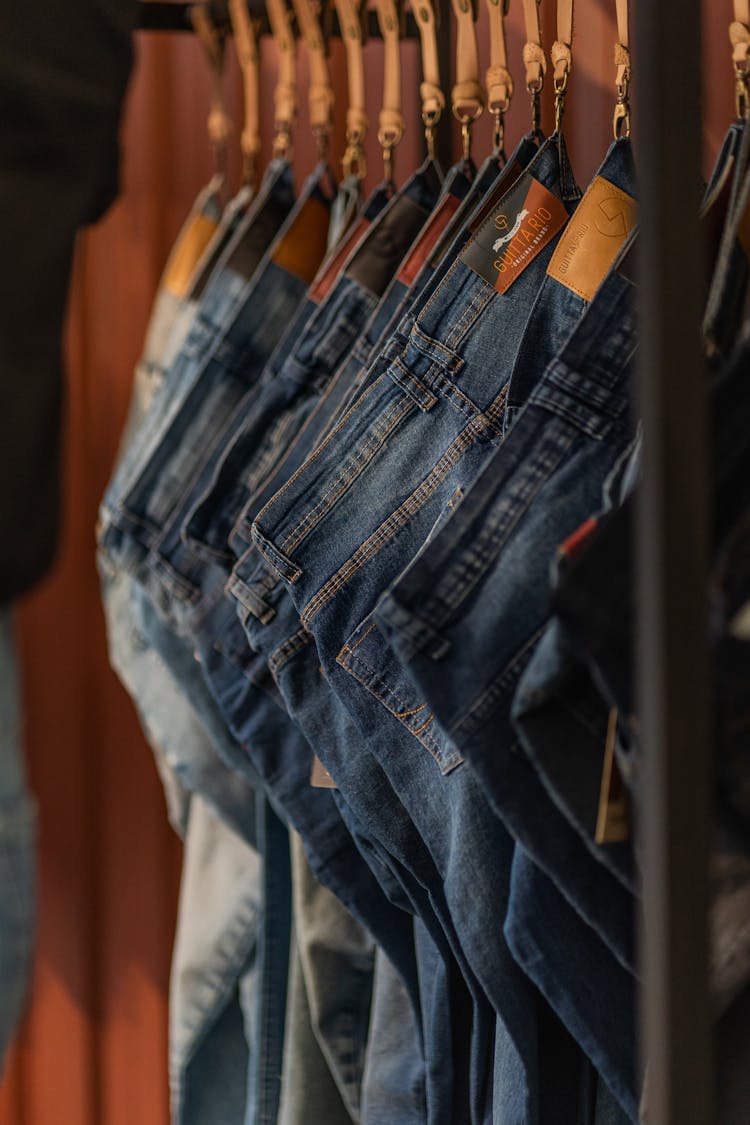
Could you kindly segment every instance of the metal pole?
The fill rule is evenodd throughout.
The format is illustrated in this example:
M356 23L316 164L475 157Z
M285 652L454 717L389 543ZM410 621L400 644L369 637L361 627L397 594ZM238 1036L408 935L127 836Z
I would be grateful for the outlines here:
M707 977L708 860L711 806L709 695L705 602L708 547L707 489L708 473L705 383L699 340L703 267L698 226L701 128L700 109L700 0L661 0L637 4L635 61L638 99L635 138L640 150L641 216L639 263L641 320L640 405L644 426L643 473L638 530L639 658L640 711L643 759L641 845L644 871L642 945L641 1031L649 1125L714 1125L712 1087L712 1046Z

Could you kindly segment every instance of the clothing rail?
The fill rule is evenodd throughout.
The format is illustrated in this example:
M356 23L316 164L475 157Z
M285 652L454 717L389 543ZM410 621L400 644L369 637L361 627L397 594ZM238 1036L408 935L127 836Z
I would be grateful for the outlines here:
M702 284L697 259L700 156L701 3L697 0L661 0L659 4L639 3L634 13L638 86L635 138L641 181L638 256L641 320L638 383L643 432L643 467L638 530L639 679L642 746L644 763L642 818L639 830L644 876L640 958L642 1059L649 1059L645 1078L648 1125L714 1125L712 1034L708 993L708 864L711 800L706 594L708 546L708 468L705 381L699 337ZM143 30L189 31L188 3L140 0L138 26ZM452 147L450 116L445 113L438 133L438 155L445 168L450 164ZM440 36L441 72L445 84L451 69L449 33ZM211 0L211 14L219 25L227 25L226 0ZM442 28L450 28L450 4L439 0ZM380 37L374 12L368 12L368 35ZM405 37L416 37L414 20L407 16ZM330 34L339 36L338 22L331 11Z
M193 30L189 15L192 4L183 0L138 0L137 7L136 28L146 31L189 32ZM450 167L454 147L452 139L452 115L446 110L435 128L435 155L444 169ZM451 71L451 38L449 34L438 35L438 59L439 71L445 82ZM227 0L207 0L213 24L223 30L229 31L231 27ZM331 2L323 5L323 23L328 38L341 38L338 17ZM259 21L260 35L271 35L270 24L263 0L248 0L251 13ZM376 11L370 10L364 13L366 39L382 39ZM431 0L435 5L438 18L438 27L450 28L451 14L450 0ZM417 25L411 11L403 13L402 38L413 40L420 38Z

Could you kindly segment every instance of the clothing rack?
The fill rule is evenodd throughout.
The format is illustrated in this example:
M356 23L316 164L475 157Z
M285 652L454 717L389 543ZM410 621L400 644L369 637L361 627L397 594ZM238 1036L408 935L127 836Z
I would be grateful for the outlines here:
M708 545L708 453L705 381L699 337L702 288L697 224L701 159L700 102L701 48L701 6L698 0L663 0L637 5L634 17L638 99L635 136L641 180L638 264L641 321L638 369L640 412L643 422L643 464L638 533L639 677L642 751L644 760L642 822L638 827L644 874L641 943L641 1026L649 1125L714 1125L712 1035L708 990L708 862L711 816L710 719L706 600ZM138 26L143 30L189 31L188 3L140 0ZM445 113L438 133L438 154L445 168L451 161L451 118ZM450 34L440 35L441 74L451 74ZM228 26L226 0L210 0L211 14L218 26ZM264 34L270 32L261 3L250 0ZM440 0L442 28L450 28L450 4ZM380 37L374 12L368 12L368 36ZM332 9L328 14L330 35L341 35ZM405 37L417 37L411 14L406 19Z

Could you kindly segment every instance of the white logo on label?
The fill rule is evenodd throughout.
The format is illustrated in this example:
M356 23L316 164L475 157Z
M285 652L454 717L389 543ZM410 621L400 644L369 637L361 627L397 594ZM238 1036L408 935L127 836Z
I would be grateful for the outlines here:
M522 210L518 215L515 223L511 231L506 235L496 240L492 248L495 253L504 245L512 241L520 229L524 219L531 213L527 210Z

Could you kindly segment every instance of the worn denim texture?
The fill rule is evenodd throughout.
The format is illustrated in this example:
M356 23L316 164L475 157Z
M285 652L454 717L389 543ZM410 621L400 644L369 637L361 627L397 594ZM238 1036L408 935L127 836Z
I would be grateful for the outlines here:
M233 525L249 498L272 470L325 391L340 364L345 361L439 195L441 180L435 164L427 161L377 215L345 261L339 276L313 285L308 293L306 322L296 325L293 345L281 361L270 362L256 394L240 408L236 433L216 470L209 492L201 500L182 537L195 549L198 545L229 565L234 560L227 543ZM191 572L188 564L181 565L178 551L174 564L183 576Z
M602 979L614 967L613 952L625 967L632 964L631 902L629 896L589 854L582 840L554 806L527 761L517 751L509 713L518 680L538 643L549 613L549 566L558 543L600 503L602 482L631 440L630 377L636 341L631 286L615 269L559 357L550 366L503 443L452 514L338 655L356 678L391 709L397 696L409 710L420 705L431 736L425 744L443 773L461 775L459 767L465 758L498 816L603 939L597 971ZM613 1088L625 1089L633 1074L620 1051L612 1051L609 1072L595 1059ZM386 639L401 658L402 671L388 653ZM573 992L576 963L571 958L568 978ZM569 1011L558 1011L576 1035ZM578 971L594 974L594 964L581 965ZM607 1051L606 1025L602 1027L602 1049Z
M11 610L5 607L0 610L0 1071L20 1017L31 974L36 917L35 807L26 787L23 753L22 729L16 651Z
M203 290L199 307L191 318L190 328L177 354L167 367L154 393L149 392L144 407L146 416L133 431L126 453L121 456L105 493L100 513L100 526L106 531L109 522L139 503L138 494L130 498L151 458L158 450L190 395L207 359L220 342L228 327L238 315L243 294L254 271L293 204L293 188L290 165L282 161L274 161L269 167L252 204L226 246ZM174 306L159 305L157 296L153 336L154 342L163 342L174 328ZM137 379L151 382L144 374L153 368L162 371L163 357L151 350L148 345L137 371Z
M375 707L336 659L348 637L373 607L373 601L417 551L461 481L470 480L501 436L505 388L533 297L542 281L552 247L545 248L504 295L456 258L430 285L417 307L387 345L388 366L384 375L368 387L331 435L256 519L254 534L263 555L288 582L303 628L270 659L283 694L326 765L373 834L381 840L428 895L434 913L478 998L487 995L503 1019L508 1039L507 1060L514 1079L503 1084L509 1104L494 1109L509 1120L537 1120L539 1087L536 1065L536 999L499 933L489 947L484 935L498 928L480 923L480 913L494 920L505 915L507 884L473 869L470 879L445 827L460 820L466 837L483 836L482 853L493 852L509 873L512 842L485 804L473 778L463 771L468 784L448 786L420 747L418 756L403 740L411 735L387 710ZM558 137L542 148L528 169L552 191L565 195L572 207L579 196ZM360 765L344 759L344 747L351 745L350 718L324 698L323 684L309 679L315 662L321 662L327 679L356 716L366 750L386 772L380 775L363 754ZM379 778L405 802L405 817L384 819L378 795ZM477 1059L472 1069L476 1108L489 1065L487 1059ZM404 720L431 742L430 733L417 718ZM269 592L261 586L254 591L266 602Z

